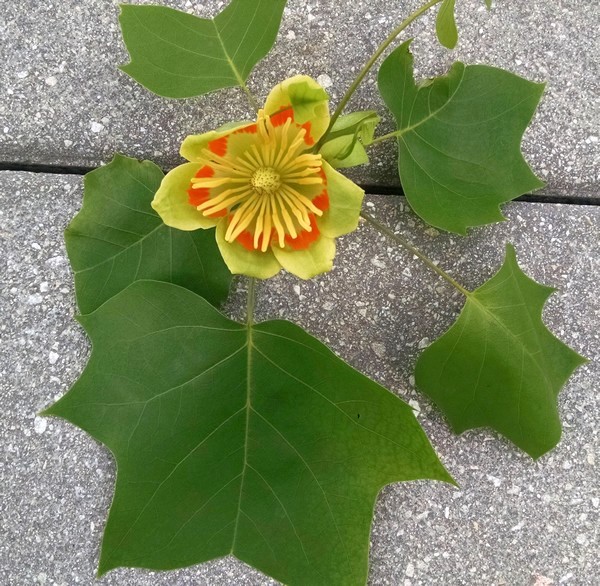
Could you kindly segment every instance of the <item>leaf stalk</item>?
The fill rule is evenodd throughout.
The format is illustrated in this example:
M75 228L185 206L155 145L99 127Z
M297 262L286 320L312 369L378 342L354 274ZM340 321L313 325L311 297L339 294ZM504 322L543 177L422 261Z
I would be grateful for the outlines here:
M256 295L256 279L251 277L248 282L247 307L247 317L246 321L248 328L252 327L254 323L254 314Z
M416 256L430 268L454 287L466 297L470 297L471 293L453 278L445 271L439 267L428 257L407 240L379 222L373 217L365 211L361 211L361 216L372 226L381 233L406 249Z
M402 136L402 135L406 133L407 129L399 130L393 131L384 135L374 138L367 144L364 146L371 146L378 143L394 138L398 138Z

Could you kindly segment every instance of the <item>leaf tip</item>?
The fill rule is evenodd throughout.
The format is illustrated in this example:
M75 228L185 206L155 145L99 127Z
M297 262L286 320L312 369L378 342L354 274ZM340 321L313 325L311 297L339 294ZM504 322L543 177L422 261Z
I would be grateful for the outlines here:
M62 418L63 416L60 411L61 400L67 395L62 395L64 396L60 398L52 404L38 412L35 416L44 417L57 417Z
M451 50L455 49L457 45L458 39L455 40L442 42L440 43L446 48L450 50Z
M592 362L592 359L586 357L576 351L573 350L576 365L575 368L577 368L584 365Z
M461 488L460 484L448 473L448 476L446 480L445 478L445 482L460 490Z
M440 466L442 470L442 474L434 479L451 485L456 488L460 489L460 485L458 483L454 478L443 465L440 461Z
M96 573L96 578L99 579L112 570L120 567L120 564L116 563L110 559L108 555L104 553L104 546L103 546L97 568Z
M100 579L108 572L113 568L104 568L103 566L99 565L96 571L96 579Z
M131 60L130 62L123 64L117 66L117 69L132 77L133 77L133 74L132 74L130 69L132 65L132 64Z
M556 435L555 437L550 439L546 444L542 445L528 445L530 446L520 445L516 442L512 442L518 447L530 456L533 461L538 461L542 457L554 449L560 442L562 434L562 426L559 424Z
M414 37L411 37L403 42L398 48L398 49L403 51L407 53L410 53L410 47L413 41L414 41Z

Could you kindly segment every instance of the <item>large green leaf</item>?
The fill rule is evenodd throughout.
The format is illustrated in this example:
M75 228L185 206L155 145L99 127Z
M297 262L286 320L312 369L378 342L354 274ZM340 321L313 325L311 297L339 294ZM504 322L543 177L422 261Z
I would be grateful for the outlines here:
M468 429L489 426L501 433L534 458L541 456L557 444L562 433L556 402L558 393L572 372L586 360L565 345L546 328L541 317L543 305L554 289L539 284L525 275L518 266L514 248L508 244L504 265L494 277L469 295L466 303L456 323L438 340L426 349L417 362L416 379L418 387L434 401L446 415L455 433L461 433Z
M251 70L269 52L276 38L286 0L232 0L230 4L213 19L201 18L166 7L122 5L120 20L124 40L131 57L131 62L120 68L152 92L165 97L180 98L196 96L226 87L243 86Z
M454 12L455 8L455 0L443 0L443 1L439 9L436 21L436 32L439 42L448 49L454 49L458 41L458 33L456 25Z
M139 280L88 316L79 318L94 343L89 365L71 391L44 413L68 419L105 444L115 456L118 468L115 495L105 530L99 570L101 574L121 565L162 569L182 567L231 554L289 585L363 586L367 578L369 535L376 495L386 483L424 478L451 481L408 406L382 387L352 369L313 337L287 321L271 321L249 327L229 320L191 291L166 283Z
M214 229L184 232L166 226L150 205L163 177L161 169L149 161L141 162L116 154L111 163L87 174L84 180L84 194L83 207L64 232L68 254L74 271L77 302L82 313L89 313L134 281L140 279L162 280L178 284L202 295L215 305L222 303L227 296L232 276L222 259L216 244Z
M404 191L411 206L426 222L443 229L464 234L468 227L504 220L498 205L544 185L530 170L520 151L521 138L534 113L543 91L543 84L536 84L503 70L483 65L466 65L456 61L448 74L417 86L413 77L413 59L407 41L392 53L382 64L379 74L379 89L398 126L399 172Z

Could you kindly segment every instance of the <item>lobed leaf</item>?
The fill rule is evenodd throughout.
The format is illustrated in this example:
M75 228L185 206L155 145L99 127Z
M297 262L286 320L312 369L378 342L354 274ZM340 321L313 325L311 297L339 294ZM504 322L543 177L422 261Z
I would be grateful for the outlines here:
M255 65L268 54L277 36L286 0L232 0L228 6L213 19L200 18L168 7L121 5L120 21L124 40L132 61L120 68L151 91L164 97L183 98L201 95L222 88L242 86Z
M118 466L115 494L104 534L99 574L121 565L170 570L231 554L289 585L321 584L331 586L365 585L367 579L369 535L376 495L386 483L422 478L452 481L433 451L410 407L384 388L355 371L314 338L288 321L271 321L249 327L227 319L196 294L171 284L152 281L138 281L80 320L93 341L92 355L85 371L70 391L44 413L68 419L111 449Z
M382 63L379 75L379 89L384 100L396 119L399 150L399 172L404 191L413 210L427 222L439 228L463 235L469 227L504 220L498 205L544 185L534 174L522 156L520 142L540 100L545 85L531 82L501 69L482 65L467 65L457 61L447 74L417 86L413 77L413 60L407 40Z
M111 163L85 175L83 207L65 230L65 240L68 254L75 276L75 288L78 305L82 314L91 312L137 279L165 280L187 288L203 296L216 306L227 298L231 280L231 275L222 259L216 244L214 230L201 230L194 232L184 232L166 226L150 205L163 177L161 169L149 161L141 162L116 154Z
M468 296L467 301L457 321L444 335L425 350L416 364L416 385L435 402L444 413L456 433L485 426L495 429L536 459L557 445L562 432L556 402L558 393L575 369L586 361L552 334L542 322L542 308L554 289L539 284L525 275L517 264L515 248L508 244L503 266L495 276Z

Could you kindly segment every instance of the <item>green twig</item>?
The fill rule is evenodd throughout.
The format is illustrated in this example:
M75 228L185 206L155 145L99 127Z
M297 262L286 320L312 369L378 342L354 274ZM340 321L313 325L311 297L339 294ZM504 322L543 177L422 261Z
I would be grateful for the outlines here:
M382 224L366 212L362 211L361 216L371 225L380 232L415 255L431 269L443 278L465 296L470 297L471 293L454 279L449 274L439 267L430 259L418 249L411 244L411 243Z
M400 34L414 21L431 8L443 0L431 0L414 12L408 17L396 28L389 35L378 48L369 60L364 66L353 83L349 88L343 97L331 118L330 123L328 128L315 147L315 151L318 151L327 139L333 126L342 113L354 93L362 82L364 78L382 54L396 38Z

